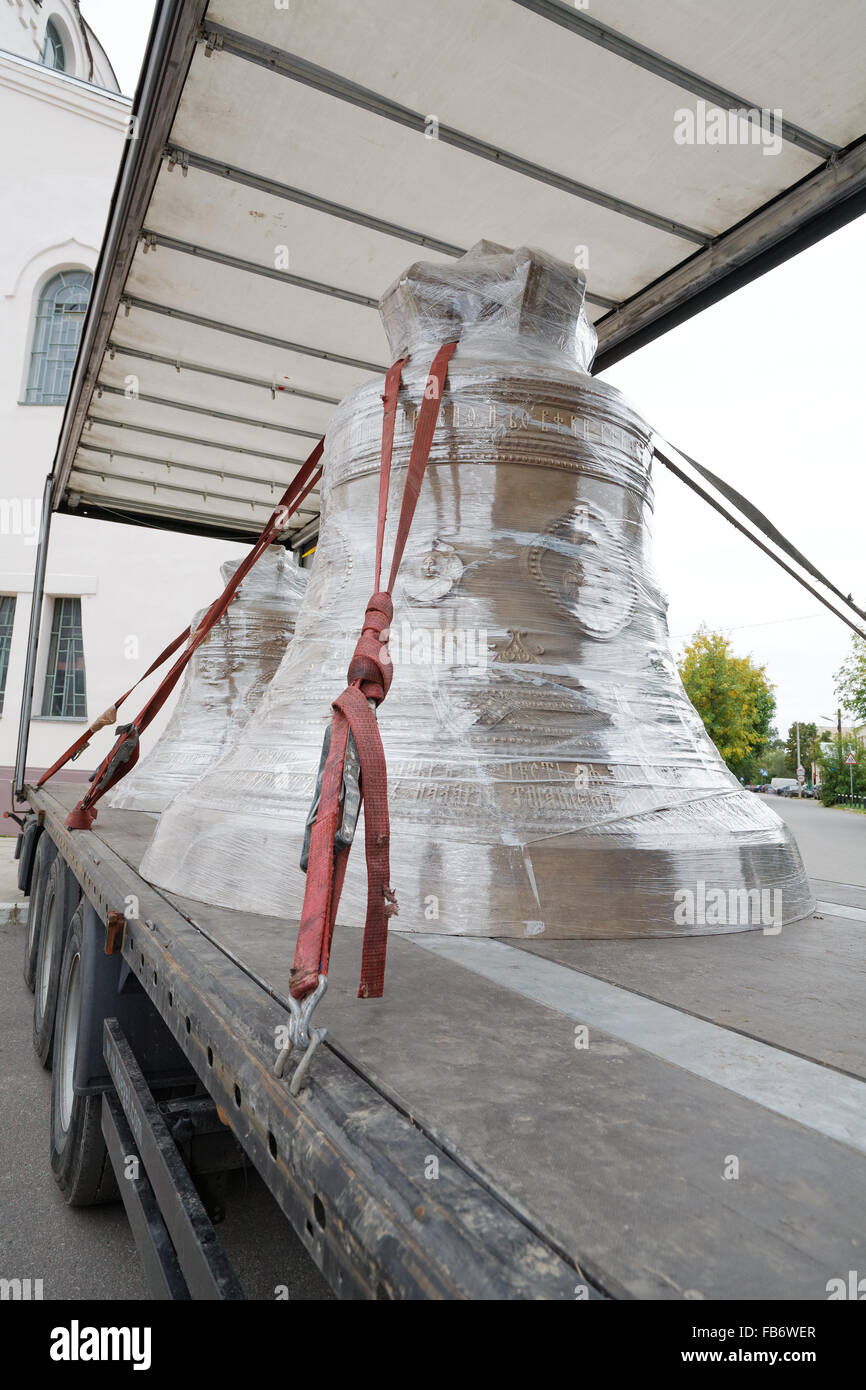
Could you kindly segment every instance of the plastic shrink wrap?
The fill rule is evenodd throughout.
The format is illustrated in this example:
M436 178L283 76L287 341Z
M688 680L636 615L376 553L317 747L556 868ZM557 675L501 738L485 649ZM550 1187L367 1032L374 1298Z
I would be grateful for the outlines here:
M669 648L665 604L650 561L651 430L616 389L588 375L596 337L584 314L582 277L540 253L481 244L455 263L413 266L383 297L381 308L393 359L409 352L398 412L385 543L386 573L417 413L433 354L442 342L458 338L405 558L394 590L393 685L378 714L389 774L392 882L400 902L396 930L503 936L600 937L691 934L781 925L807 914L813 906L796 843L764 798L746 792L726 768L686 695ZM228 755L164 814L142 871L156 883L193 898L298 920L305 887L298 862L331 700L340 693L373 582L383 383L376 379L354 390L334 412L326 440L319 549L292 643L265 697ZM365 913L363 816L348 869L338 920L361 926Z
M309 575L282 546L270 546L245 578L228 609L190 659L173 713L155 746L118 785L108 803L116 809L161 812L180 791L194 784L226 751L256 709L283 656L294 631L295 619ZM224 587L238 567L239 560L223 563L220 570ZM208 611L204 609L193 617L193 630Z

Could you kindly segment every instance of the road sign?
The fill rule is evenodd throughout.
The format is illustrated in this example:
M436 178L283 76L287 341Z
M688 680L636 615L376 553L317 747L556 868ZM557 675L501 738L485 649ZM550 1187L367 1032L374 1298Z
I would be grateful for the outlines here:
M845 758L844 761L845 765L852 766L857 765L857 759L854 753L850 752Z
M805 781L805 769L801 763L796 769L796 773L798 784L802 785Z

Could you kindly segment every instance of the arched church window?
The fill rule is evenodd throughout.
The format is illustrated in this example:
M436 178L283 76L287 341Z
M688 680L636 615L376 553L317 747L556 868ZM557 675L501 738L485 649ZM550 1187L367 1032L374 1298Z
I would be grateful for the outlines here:
M83 269L60 272L47 282L39 298L25 401L29 404L66 404L73 370L92 284L92 275Z
M54 21L50 20L47 22L45 38L41 58L42 65L61 71L66 71L67 66L65 49L58 29Z

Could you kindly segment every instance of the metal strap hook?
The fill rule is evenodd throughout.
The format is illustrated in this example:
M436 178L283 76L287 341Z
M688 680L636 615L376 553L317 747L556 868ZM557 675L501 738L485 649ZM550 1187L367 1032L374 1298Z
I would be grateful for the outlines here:
M291 1094L296 1097L302 1088L315 1051L326 1036L328 1029L311 1027L311 1018L315 1008L327 989L327 976L319 975L317 988L300 1001L289 995L290 1017L288 1023L288 1042L278 1055L274 1067L276 1077L282 1077L290 1054L295 1047L303 1048L304 1053L293 1075L289 1088Z

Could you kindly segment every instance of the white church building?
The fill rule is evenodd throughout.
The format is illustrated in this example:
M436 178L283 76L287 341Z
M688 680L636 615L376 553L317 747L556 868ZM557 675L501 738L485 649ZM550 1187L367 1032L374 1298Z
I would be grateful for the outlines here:
M0 127L4 131L3 208L0 223L0 795L3 811L9 808L43 485L51 468L76 353L124 141L131 136L131 98L120 93L109 59L72 0L0 0ZM219 562L244 552L237 544L122 524L58 515L53 518L28 756L28 777L44 769L145 670L152 659L220 589ZM89 773L111 747L110 731L104 731L81 761ZM150 729L149 742L158 735L171 711L172 699ZM124 709L125 718L133 717L154 679ZM13 821L0 819L0 834L17 830ZM83 770L75 763L74 780L83 780Z

